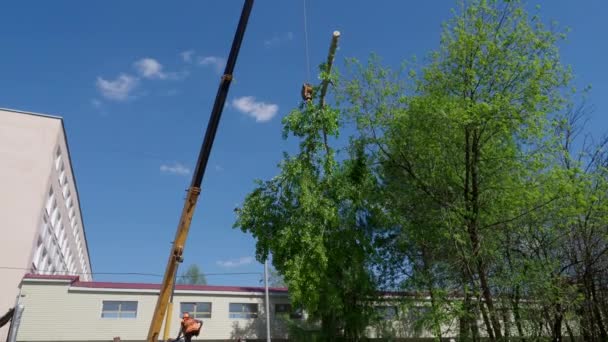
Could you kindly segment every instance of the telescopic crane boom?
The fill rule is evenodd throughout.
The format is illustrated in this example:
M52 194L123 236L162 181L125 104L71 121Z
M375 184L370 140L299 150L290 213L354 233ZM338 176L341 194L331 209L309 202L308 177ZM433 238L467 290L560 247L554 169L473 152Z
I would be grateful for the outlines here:
M202 181L225 102L233 76L233 72L254 0L245 0L245 1L226 65L218 89L196 166L181 215L170 253L164 276L147 337L147 342L154 342L158 341L161 326L167 313L167 308L174 283L178 264L183 261L183 253L194 211L200 193Z

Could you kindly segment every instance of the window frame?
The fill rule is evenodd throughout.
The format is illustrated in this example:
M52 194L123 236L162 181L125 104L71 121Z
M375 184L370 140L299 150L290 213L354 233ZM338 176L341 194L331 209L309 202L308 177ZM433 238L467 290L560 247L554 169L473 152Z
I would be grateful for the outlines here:
M138 312L138 301L125 300L121 301L119 300L102 300L101 314L99 318L106 319L136 319ZM133 302L135 306L133 310L123 310L123 306L127 304L132 304ZM106 304L110 305L113 304L117 304L117 310L106 309ZM116 314L116 316L109 316L109 314ZM133 312L133 316L129 315Z
M207 319L212 318L213 306L212 302L180 302L180 312L188 312L192 318L198 319L202 318L206 318ZM209 311L199 311L199 304L200 306L204 305L208 305L209 307ZM185 310L182 305L193 305L193 310Z
M59 167L62 161L62 153L61 148L59 145L56 150L55 157L55 167L57 171L59 171Z
M256 303L229 302L229 319L254 319L259 317L259 305L260 304ZM255 311L246 311L242 309L248 306L255 306ZM232 308L233 305L241 305L241 311L233 311Z
M398 319L399 314L399 310L397 306L393 305L389 305L385 304L386 305L375 305L374 310L377 315L384 320L394 320Z
M276 317L277 316L289 316L290 319L302 319L303 315L302 311L298 309L294 309L291 303L275 303L274 309ZM286 310L280 309L282 310L278 310L279 307L286 307Z
M55 200L53 187L51 185L49 192L47 192L47 200L45 204L45 208L48 215L51 216L54 208L53 205L54 200Z

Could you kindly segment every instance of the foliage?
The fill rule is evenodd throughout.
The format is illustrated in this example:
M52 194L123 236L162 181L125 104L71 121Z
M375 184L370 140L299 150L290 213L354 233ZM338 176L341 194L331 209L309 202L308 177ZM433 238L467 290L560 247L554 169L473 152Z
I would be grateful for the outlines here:
M561 64L557 45L565 36L553 27L547 28L537 15L529 16L520 1L474 0L462 1L452 20L446 22L438 51L433 52L425 65L407 64L398 73L382 66L374 55L367 64L351 61L350 73L342 77L321 73L339 86L334 107L305 104L284 118L284 138L292 136L300 141L298 154L285 154L276 178L259 182L238 213L236 226L256 237L257 259L264 260L272 253L274 266L285 278L293 301L322 323L323 337L360 338L366 326L374 325L387 336L406 335L421 329L439 338L453 332L463 340L507 340L513 337L560 340L564 334L590 341L608 341L608 159L606 138L594 144L577 140L586 106L575 105L570 69ZM378 290L404 289L409 294L401 298L401 314L423 303L424 313L396 319L406 328L400 331L375 313L372 306L385 299ZM353 123L357 129L339 161L331 143Z
M205 275L201 270L199 266L195 264L191 264L177 279L176 282L177 284L198 285L207 285L207 281Z
M242 208L238 210L238 219L235 225L256 237L257 259L263 261L272 253L273 266L282 274L290 292L291 299L295 305L305 308L311 318L321 320L325 336L334 336L342 330L347 337L358 337L366 325L366 304L359 299L374 294L373 280L366 258L371 252L368 230L365 218L367 209L362 195L372 180L367 170L362 150L352 151L353 158L340 163L335 160L335 152L329 144L327 139L338 136L339 111L327 105L315 105L319 91L315 91L313 100L293 111L283 119L285 139L291 135L300 140L300 152L292 156L285 154L281 163L279 175L271 180L258 183L258 187L248 195Z

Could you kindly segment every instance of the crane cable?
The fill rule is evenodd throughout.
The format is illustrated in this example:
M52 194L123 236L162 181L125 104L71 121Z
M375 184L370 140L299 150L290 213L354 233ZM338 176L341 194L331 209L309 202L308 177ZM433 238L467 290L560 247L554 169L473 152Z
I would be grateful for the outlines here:
M306 0L303 0L303 10L304 32L305 48L306 62L306 66L307 82L310 82L311 76L309 49L308 37L307 20L307 11Z

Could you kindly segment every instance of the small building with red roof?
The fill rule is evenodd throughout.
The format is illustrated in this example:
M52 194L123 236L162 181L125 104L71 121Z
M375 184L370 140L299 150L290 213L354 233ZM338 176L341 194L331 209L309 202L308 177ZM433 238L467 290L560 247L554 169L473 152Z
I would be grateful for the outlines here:
M17 331L17 341L111 341L115 337L120 337L121 341L145 341L161 284L84 281L79 276L27 274L22 281L20 289L20 304L24 307ZM241 339L266 339L265 288L259 287L197 285L176 285L170 331L171 339L177 336L182 312L187 312L192 316L203 321L203 328L197 340L225 341ZM269 288L271 327L271 336L274 341L286 338L287 330L285 318L300 319L301 315L292 310L286 288Z

